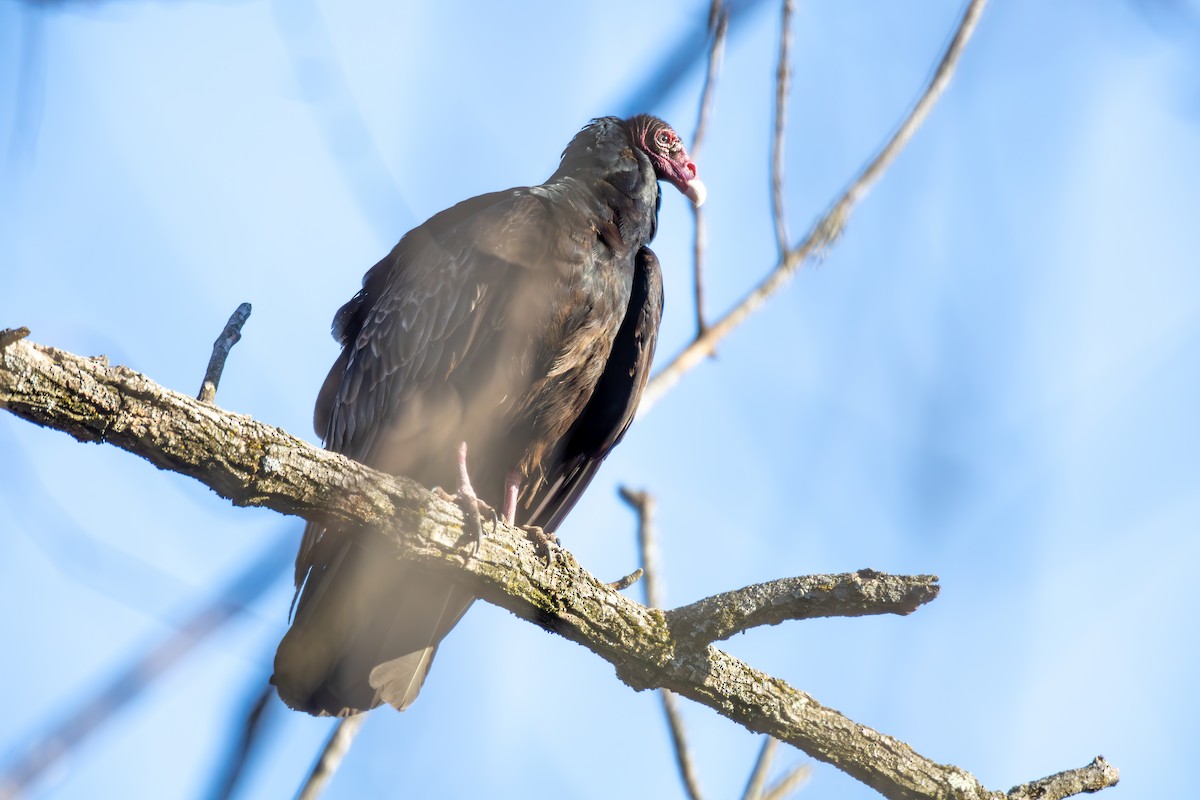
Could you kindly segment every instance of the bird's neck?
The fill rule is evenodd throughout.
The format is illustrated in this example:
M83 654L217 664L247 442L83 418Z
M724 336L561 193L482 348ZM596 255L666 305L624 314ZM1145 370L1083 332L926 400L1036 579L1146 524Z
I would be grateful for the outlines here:
M609 225L617 225L621 240L631 253L653 240L656 231L659 194L657 181L651 171L648 180L644 176L623 171L612 171L600 175L594 170L584 174L565 174L561 171L540 188L599 228Z

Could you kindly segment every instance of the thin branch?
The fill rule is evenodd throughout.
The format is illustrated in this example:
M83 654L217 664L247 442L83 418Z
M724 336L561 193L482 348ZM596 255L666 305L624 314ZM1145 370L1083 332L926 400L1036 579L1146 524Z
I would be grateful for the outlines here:
M784 145L786 137L787 100L790 83L791 20L795 9L795 0L783 0L781 12L780 33L774 111L774 125L772 145L771 178L772 208L778 248L781 260L789 250L790 238L788 234L784 201L783 177L784 169Z
M366 713L340 719L336 724L320 755L297 796L297 800L316 800L337 771L366 718Z
M1083 793L1093 793L1117 784L1119 780L1119 771L1101 756L1097 756L1089 765L1077 769L1064 771L1048 777L1012 788L1005 796L1011 800L1058 800Z
M729 13L723 7L722 0L712 0L709 11L709 27L711 40L707 55L707 66L705 78L701 91L696 125L689 153L695 158L702 150L715 103L715 90L720 71L728 29Z
M41 734L21 737L28 744L0 768L0 797L14 796L105 724L212 633L241 612L271 584L273 578L287 561L294 544L293 537L281 538L256 558L210 601L194 612L180 625L122 669L91 699L76 706L75 710ZM0 408L5 406L6 396L0 379Z
M962 53L975 30L988 0L971 0L950 43L942 57L926 89L894 135L860 174L827 216L834 224L834 231L826 234L834 236L843 228L849 211L870 189L892 163L926 119L935 104L949 84ZM829 228L828 224L818 223L818 228Z
M295 79L330 155L340 167L348 189L362 215L389 246L396 238L396 221L398 217L413 219L414 215L393 177L393 173L357 103L337 56L337 52L319 6L314 0L275 0L270 7L293 70Z
M633 490L622 485L618 490L619 496L636 512L638 519L638 539L641 568L643 572L642 584L646 607L661 608L662 600L658 579L659 571L657 545L654 523L656 504L654 496L645 490Z
M611 588L617 591L622 591L628 588L641 579L644 573L643 569L639 567L627 575L619 579L608 584Z
M47 9L31 4L19 11L24 15L17 72L16 95L9 142L8 160L11 165L31 164L35 158L44 109L45 93Z
M778 745L778 740L766 735L743 794L743 800L761 800L765 782L775 755Z
M736 634L757 626L778 624L784 621L836 616L845 617L886 614L906 615L936 598L940 590L936 575L894 576L865 569L854 573L838 575L816 575L772 581L716 595L667 612L665 616L673 636L693 647L729 638Z
M796 791L807 782L811 774L811 765L807 763L801 763L792 768L763 794L762 800L781 800Z
M231 316L220 334L214 342L212 354L210 358L198 397L200 401L210 403L214 402L217 388L230 350L241 338L241 330L251 314L252 309L250 303L242 303Z
M275 689L266 681L265 676L257 675L255 681L255 688L240 725L234 742L230 748L222 766L217 771L213 789L210 796L215 800L230 800L244 774L256 744L261 739L271 702L275 695Z
M833 242L844 226L852 208L879 178L916 131L948 84L966 45L975 29L987 0L972 0L965 12L950 44L919 100L897 131L879 153L860 173L824 216L817 221L803 241L796 247L787 251L768 275L726 314L686 347L649 382L637 412L640 417L651 408L690 371L713 352L718 343L744 322L770 297L782 288L805 261Z
M17 328L7 328L0 331L0 351L4 350L8 346L29 336L30 330L28 327L22 326Z
M702 800L703 796L690 752L686 731L679 708L676 695L668 689L659 689L659 694L669 728L680 776L688 796L692 800Z
M658 582L658 557L654 521L655 499L649 492L631 490L623 486L619 490L620 497L634 509L638 516L638 537L640 558L644 575L643 586L647 606L651 608L661 607L662 599ZM671 737L680 778L690 800L702 800L703 796L688 745L686 730L674 695L669 689L661 689L659 694Z
M76 704L76 711L66 716L40 735L29 737L31 743L0 768L5 781L0 793L29 784L67 753L76 748L206 639L235 617L267 587L283 565L287 564L291 539L287 537L254 561L229 584L224 591L194 610L169 634L135 657L90 699ZM250 313L251 306L244 302L231 317L215 343L199 399L211 403L229 350L240 339L240 330ZM0 330L0 350L29 335L29 328Z
M167 390L131 370L21 340L0 351L0 407L30 421L67 432L82 440L112 443L164 468L196 478L239 505L261 506L330 525L372 528L392 544L397 556L463 585L474 595L583 646L613 665L618 678L634 689L667 688L712 709L755 732L771 735L835 766L890 798L934 797L979 799L996 797L966 770L930 761L903 742L854 721L799 690L714 647L689 648L673 636L663 611L647 608L613 590L582 568L568 550L558 549L550 566L523 531L500 523L473 554L463 547L464 522L461 509L407 478L387 476L336 453L321 450L274 427ZM1094 770L1094 781L1076 784L1088 790L1115 781L1115 770ZM1071 786L1056 777L1054 786Z
M644 71L642 83L628 94L616 111L621 116L627 116L660 106L680 85L695 63L701 59L711 41L712 22L711 18L704 24L698 23L691 29L680 29L680 34L674 45L666 41L658 49L660 58L657 64ZM751 17L763 0L727 0L723 5L729 14L732 25L736 25L742 20Z
M704 143L708 126L714 107L716 82L719 74L728 28L728 13L722 6L721 0L712 0L709 15L709 23L712 39L708 53L707 70L700 98L697 122L690 151L693 158L697 160ZM697 331L699 337L708 327L704 316L703 285L704 255L707 249L707 229L705 213L702 206L691 205L694 221L694 306Z

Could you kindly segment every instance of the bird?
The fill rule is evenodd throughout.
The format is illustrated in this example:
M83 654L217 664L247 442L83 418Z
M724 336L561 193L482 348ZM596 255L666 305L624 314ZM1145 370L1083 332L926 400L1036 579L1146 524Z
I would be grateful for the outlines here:
M470 512L488 508L511 525L555 531L631 423L649 375L663 307L662 268L648 245L656 234L662 180L700 206L707 193L680 136L660 117L645 115L594 118L565 146L556 171L542 184L482 194L445 209L409 232L363 278L362 287L335 315L331 333L343 347L318 393L313 424L325 447L389 474L407 476L429 487L453 487ZM272 682L288 707L320 716L350 716L386 703L402 711L416 699L437 647L474 601L467 589L397 557L385 538L370 529L339 529L309 521L297 556L292 621L276 652Z

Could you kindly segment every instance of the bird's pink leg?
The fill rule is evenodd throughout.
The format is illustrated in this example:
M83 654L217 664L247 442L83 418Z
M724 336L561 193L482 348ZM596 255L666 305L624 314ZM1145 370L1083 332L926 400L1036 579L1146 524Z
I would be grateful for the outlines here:
M504 488L504 501L502 511L502 517L508 525L515 526L515 520L518 498L521 486L522 478L520 470L512 470L505 475Z
M461 441L457 448L457 464L459 475L459 483L458 490L460 494L463 494L473 499L478 500L471 484L467 462L468 447L466 441Z
M515 521L518 499L522 481L522 476L519 470L512 470L505 474L503 517L507 524L517 526ZM535 546L545 554L548 564L552 564L553 558L550 544L558 545L557 537L552 533L548 533L538 526L532 525L521 526Z
M481 510L486 510L492 515L494 524L496 517L495 510L478 498L471 484L467 462L467 442L461 441L457 448L457 463L459 482L456 494L447 498L458 504L463 511L465 532L474 539L477 553L483 536Z

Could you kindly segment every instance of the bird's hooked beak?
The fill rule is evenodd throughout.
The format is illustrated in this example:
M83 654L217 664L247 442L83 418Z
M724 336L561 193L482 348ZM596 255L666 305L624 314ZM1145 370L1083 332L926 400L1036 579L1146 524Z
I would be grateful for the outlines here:
M700 207L705 201L707 194L707 190L703 182L699 179L697 167L682 147L678 151L670 160L664 159L666 166L665 174L659 174L671 183L692 202L695 207Z
M698 177L698 170L695 164L681 145L672 159L671 167L674 167L675 179L671 182L693 203L694 207L700 207L705 201L707 194L707 190L704 184Z

